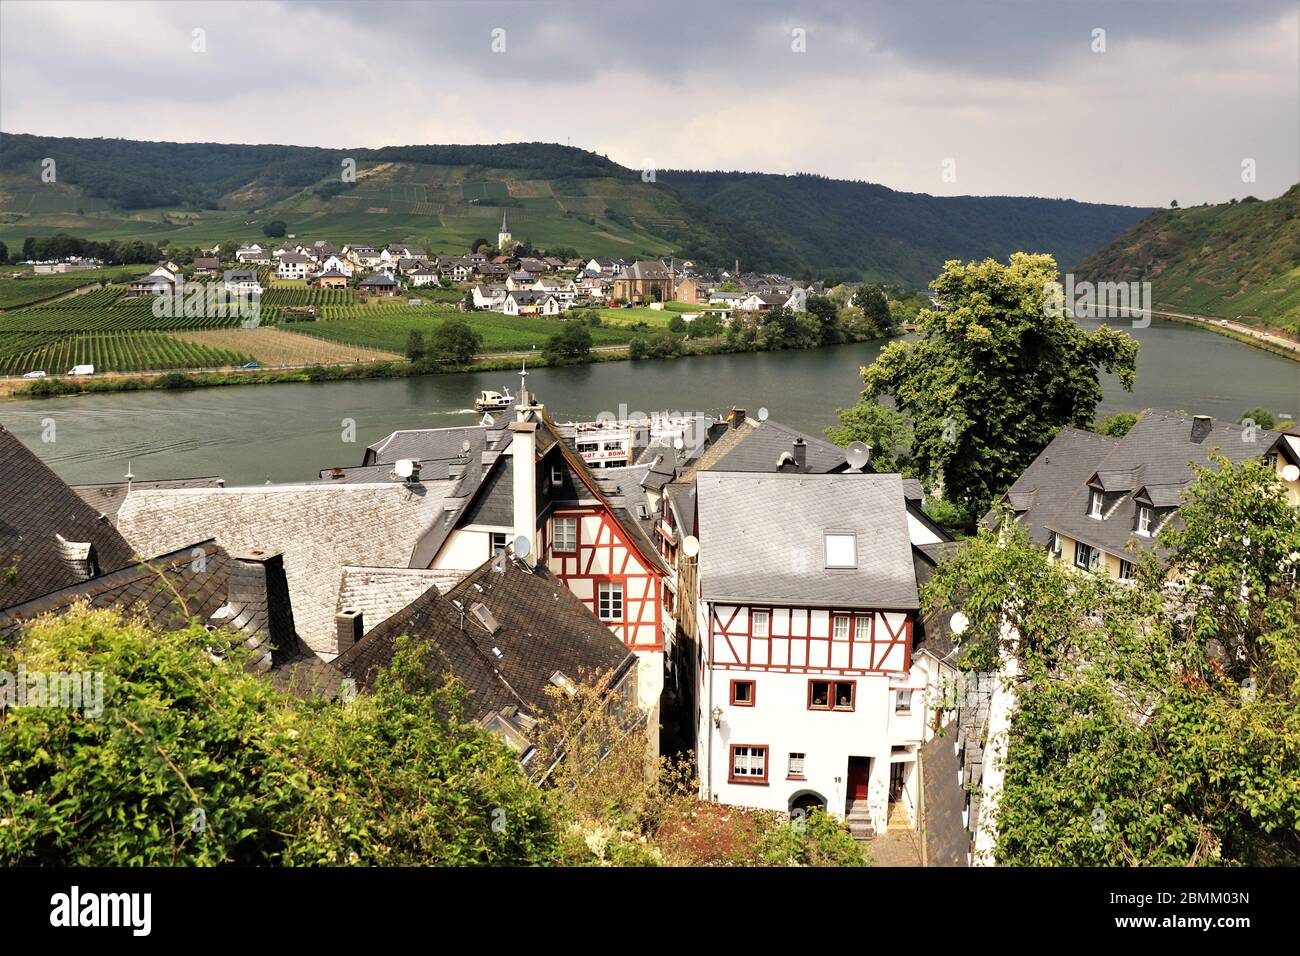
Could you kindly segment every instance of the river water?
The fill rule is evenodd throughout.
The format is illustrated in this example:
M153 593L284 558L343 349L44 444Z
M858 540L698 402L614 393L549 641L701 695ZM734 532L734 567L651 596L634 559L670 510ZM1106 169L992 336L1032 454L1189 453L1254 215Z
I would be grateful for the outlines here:
M138 480L219 475L232 484L315 478L320 468L360 463L364 447L396 429L442 427L476 421L471 404L480 389L518 388L518 373L490 372L370 381L213 388L188 391L123 393L0 404L0 421L71 483L121 480L129 466ZM720 412L735 404L754 413L765 407L772 418L816 435L835 421L835 409L855 403L860 389L859 368L876 357L882 343L865 343L801 352L728 354L680 360L608 363L531 371L527 384L558 420L588 420L598 415L655 411ZM1100 414L1154 407L1200 413L1233 420L1251 406L1294 415L1300 411L1300 364L1199 328L1153 319L1149 328L1129 330L1141 343L1135 390L1128 394L1108 375Z

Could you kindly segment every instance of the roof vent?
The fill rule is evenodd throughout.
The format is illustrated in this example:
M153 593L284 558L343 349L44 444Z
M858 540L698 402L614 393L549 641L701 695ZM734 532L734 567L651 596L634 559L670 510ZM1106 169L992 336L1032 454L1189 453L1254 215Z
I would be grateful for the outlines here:
M1207 415L1195 415L1193 418L1190 439L1193 443L1201 443L1210 433L1212 429L1212 418Z

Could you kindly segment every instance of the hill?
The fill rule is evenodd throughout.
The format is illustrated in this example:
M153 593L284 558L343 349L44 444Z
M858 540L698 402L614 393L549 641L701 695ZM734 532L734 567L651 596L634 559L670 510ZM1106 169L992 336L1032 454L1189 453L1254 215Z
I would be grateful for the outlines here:
M1235 203L1159 211L1146 218L1078 266L1079 277L1096 281L1151 281L1155 308L1185 311L1300 332L1300 183L1276 199L1261 201L1251 198Z
M590 151L544 143L468 146L407 146L346 150L294 146L154 143L114 139L52 138L13 133L0 135L0 241L18 250L24 238L64 232L99 240L138 238L185 247L263 238L262 224L279 218L298 239L419 242L436 251L461 251L476 238L494 239L503 210L515 236L543 246L572 246L585 255L675 255L723 265L739 258L744 268L831 279L867 279L920 287L950 258L1004 257L1018 248L1052 252L1065 267L1105 244L1149 211L1131 207L1014 197L939 197L898 192L879 185L805 176L658 170L655 182ZM42 160L55 159L56 182L41 181ZM356 182L342 182L341 162L355 159Z

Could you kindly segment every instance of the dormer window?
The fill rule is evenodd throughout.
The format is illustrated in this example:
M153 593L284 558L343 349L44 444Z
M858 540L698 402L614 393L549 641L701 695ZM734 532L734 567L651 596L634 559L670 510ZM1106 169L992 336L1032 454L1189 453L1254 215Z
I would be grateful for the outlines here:
M1153 509L1149 507L1139 505L1137 512L1137 532L1145 536L1150 536L1152 533L1152 528L1154 521Z
M855 533L833 532L825 532L824 540L825 567L829 569L848 569L857 567L856 537Z
M1088 513L1090 517L1101 519L1103 517L1104 497L1102 492L1094 489L1090 491L1089 511Z

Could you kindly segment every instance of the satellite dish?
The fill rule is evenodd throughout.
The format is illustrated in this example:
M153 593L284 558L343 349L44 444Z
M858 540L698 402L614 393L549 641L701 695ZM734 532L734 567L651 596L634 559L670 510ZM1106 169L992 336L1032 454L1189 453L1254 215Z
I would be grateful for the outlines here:
M961 611L957 611L952 616L950 620L950 628L954 634L961 635L968 627L970 622L967 616Z
M683 539L682 546L682 552L687 558L692 558L698 555L700 547L699 539L692 535L688 535Z
M521 535L516 537L513 543L513 549L515 557L520 558L524 558L529 555L531 548L530 542L527 536Z
M845 452L845 459L851 469L860 470L869 462L871 454L871 447L860 441L854 441L847 448Z
M407 459L399 459L395 464L394 469L397 476L404 479L409 477L413 474L414 468L413 460Z
M768 409L765 407L760 407L757 414L760 421L765 421L768 419L769 415Z
M1281 474L1283 479L1289 482L1293 482L1300 478L1300 467L1294 464L1288 464L1283 467Z
M673 439L673 447L678 450L681 450L684 446L683 440L679 435Z

